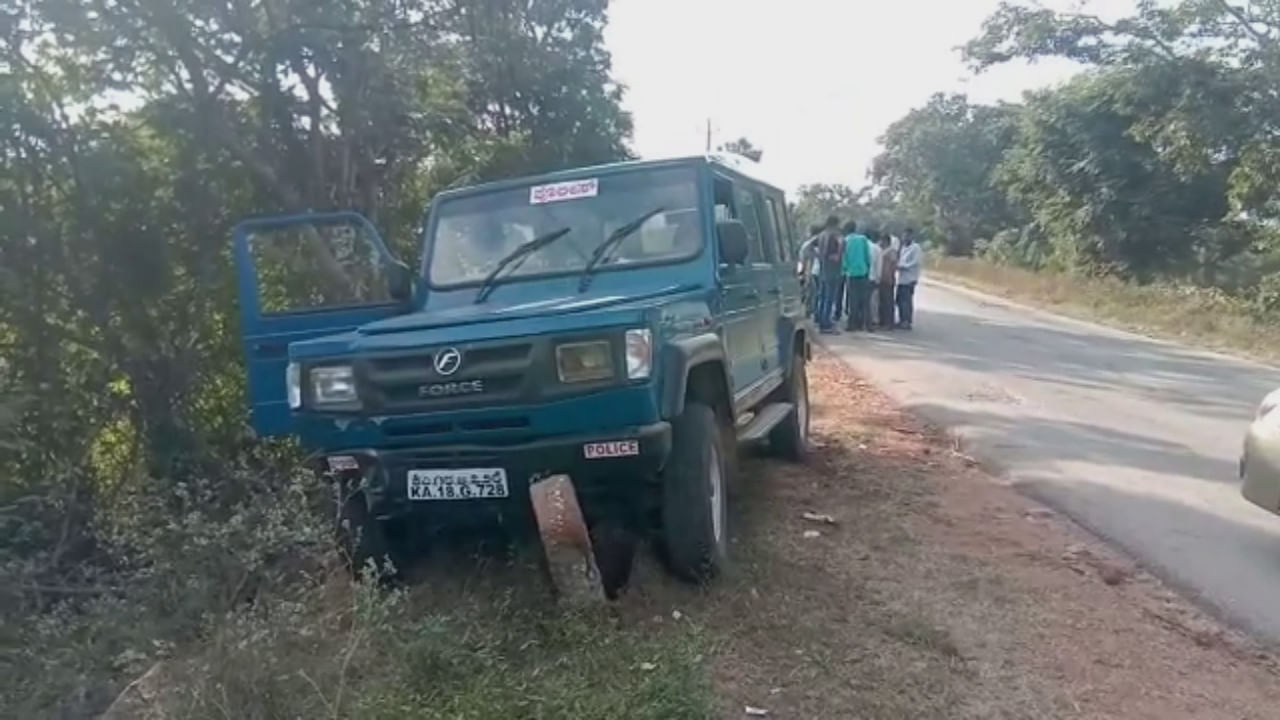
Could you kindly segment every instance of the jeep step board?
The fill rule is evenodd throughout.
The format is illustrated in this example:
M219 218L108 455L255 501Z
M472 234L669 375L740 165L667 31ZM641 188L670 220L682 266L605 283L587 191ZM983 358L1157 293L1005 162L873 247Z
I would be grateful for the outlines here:
M794 404L786 402L775 402L763 406L744 424L739 424L737 433L739 443L753 443L763 441L774 428L796 410Z

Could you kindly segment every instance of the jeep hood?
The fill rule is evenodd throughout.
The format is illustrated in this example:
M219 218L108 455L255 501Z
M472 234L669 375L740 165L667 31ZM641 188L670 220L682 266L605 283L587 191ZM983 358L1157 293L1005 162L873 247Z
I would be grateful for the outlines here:
M598 295L592 296L572 295L541 299L530 302L511 303L489 302L463 305L439 309L428 308L408 314L377 321L361 326L357 331L362 335L377 335L458 325L512 320L582 312L615 306L635 304L654 298L689 291L697 287L687 285L674 285L635 295Z

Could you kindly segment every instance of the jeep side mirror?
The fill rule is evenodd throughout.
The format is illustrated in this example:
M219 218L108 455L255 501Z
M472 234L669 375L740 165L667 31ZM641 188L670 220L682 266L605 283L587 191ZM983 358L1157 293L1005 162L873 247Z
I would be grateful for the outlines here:
M414 292L414 276L412 270L406 265L399 261L390 261L387 270L388 291L393 300L403 303L407 303L412 300Z
M731 266L743 264L748 259L749 249L748 236L745 226L738 220L726 220L716 222L716 231L720 262Z

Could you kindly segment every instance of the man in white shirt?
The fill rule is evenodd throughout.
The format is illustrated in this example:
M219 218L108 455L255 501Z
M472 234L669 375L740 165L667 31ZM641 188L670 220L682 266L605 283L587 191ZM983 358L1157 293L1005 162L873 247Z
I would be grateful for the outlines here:
M907 228L902 239L902 246L899 256L896 295L896 304L898 308L899 327L908 330L912 329L914 314L914 293L921 274L922 256L922 249L915 239L914 229Z
M805 301L807 314L811 317L815 316L817 303L819 266L818 253L818 242L822 233L822 226L816 224L809 227L809 238L800 246L798 268L804 288Z
M879 297L878 282L881 275L883 259L883 252L881 248L882 232L872 232L868 233L871 238L870 250L871 256L871 271L869 277L870 290L869 307L869 326L877 325L877 319L880 315L878 297Z

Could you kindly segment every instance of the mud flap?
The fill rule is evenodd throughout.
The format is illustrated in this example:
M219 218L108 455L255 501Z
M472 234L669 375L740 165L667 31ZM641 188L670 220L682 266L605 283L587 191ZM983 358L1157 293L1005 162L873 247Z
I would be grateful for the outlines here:
M581 607L602 604L605 599L604 588L587 526L578 501L576 492L569 475L559 474L534 481L530 487L530 497L549 571L551 581L561 601L568 605Z

